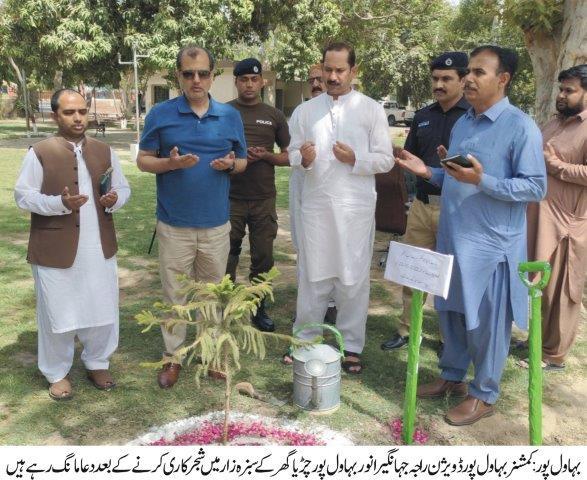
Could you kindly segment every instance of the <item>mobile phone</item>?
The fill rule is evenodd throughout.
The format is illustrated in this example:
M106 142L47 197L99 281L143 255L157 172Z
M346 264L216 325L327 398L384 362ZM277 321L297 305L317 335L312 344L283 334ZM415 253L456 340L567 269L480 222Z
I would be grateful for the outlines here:
M472 168L473 166L472 162L465 157L461 155L457 155L449 157L448 157L444 159L441 159L441 163L449 168L451 167L445 163L450 162L458 165L465 168Z
M105 173L100 176L99 183L99 191L101 196L104 195L110 191L111 187L111 178L113 170L113 169L114 168L110 167L105 171Z

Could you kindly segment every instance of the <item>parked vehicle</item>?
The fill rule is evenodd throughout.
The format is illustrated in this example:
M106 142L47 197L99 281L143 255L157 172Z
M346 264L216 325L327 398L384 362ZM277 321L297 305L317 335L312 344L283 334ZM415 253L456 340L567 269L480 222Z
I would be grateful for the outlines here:
M404 106L400 106L397 102L393 101L383 101L382 104L386 113L387 118L389 126L393 126L398 123L402 123L409 127L411 124L414 117L414 111L406 109Z

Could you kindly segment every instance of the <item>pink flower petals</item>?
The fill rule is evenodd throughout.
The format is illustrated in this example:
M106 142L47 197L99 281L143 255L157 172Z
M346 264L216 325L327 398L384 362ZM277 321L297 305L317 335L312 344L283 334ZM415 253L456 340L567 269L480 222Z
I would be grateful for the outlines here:
M299 446L326 445L323 441L319 440L315 435L302 433L278 427L268 426L260 422L234 422L229 425L228 434L229 443L238 443L238 437L250 437L269 438L274 441L276 445ZM220 423L214 423L206 421L199 428L177 436L171 440L166 440L162 438L150 444L156 446L182 446L201 445L220 444L222 439L223 425ZM248 442L249 445L255 445L255 443Z
M403 423L401 419L397 418L390 422L389 426L391 430L392 438L398 443L402 443L402 435ZM429 434L422 429L418 427L414 430L413 441L418 444L422 445L428 442L429 438Z

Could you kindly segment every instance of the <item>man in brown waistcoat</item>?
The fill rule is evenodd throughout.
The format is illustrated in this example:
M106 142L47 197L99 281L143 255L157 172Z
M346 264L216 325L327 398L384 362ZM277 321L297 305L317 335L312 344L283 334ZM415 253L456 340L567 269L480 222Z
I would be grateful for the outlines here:
M88 120L88 109L84 98L75 90L63 89L55 92L51 99L52 116L58 126L58 134L36 143L25 155L21 172L15 187L15 198L19 207L31 212L31 226L27 260L31 265L35 282L38 334L38 367L50 384L49 395L55 400L66 400L72 398L72 386L68 375L73 361L75 336L83 345L81 358L86 368L88 378L97 389L108 390L116 385L109 371L109 359L118 346L118 286L116 256L117 246L112 213L124 205L130 196L130 190L114 151L106 144L85 136ZM107 194L100 195L100 179L106 187ZM109 180L100 177L111 171Z

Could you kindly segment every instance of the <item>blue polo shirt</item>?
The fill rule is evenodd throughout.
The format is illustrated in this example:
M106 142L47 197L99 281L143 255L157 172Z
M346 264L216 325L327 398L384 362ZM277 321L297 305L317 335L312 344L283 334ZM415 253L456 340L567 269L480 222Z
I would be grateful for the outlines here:
M200 118L191 109L185 95L177 97L155 105L146 116L144 129L140 143L140 150L156 151L159 157L166 158L174 146L178 147L180 155L192 153L199 157L199 162L191 168L176 170L156 175L157 191L157 218L164 223L178 227L210 228L225 224L229 219L229 192L230 184L229 173L215 170L209 165L213 160L224 156L233 150L237 158L246 158L246 145L242 121L239 112L231 106L218 102L211 98L208 111Z

